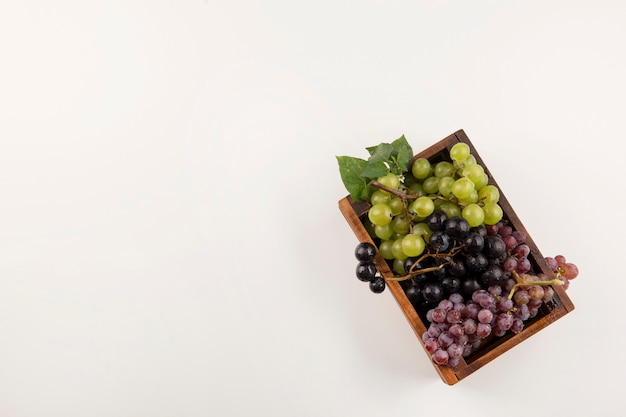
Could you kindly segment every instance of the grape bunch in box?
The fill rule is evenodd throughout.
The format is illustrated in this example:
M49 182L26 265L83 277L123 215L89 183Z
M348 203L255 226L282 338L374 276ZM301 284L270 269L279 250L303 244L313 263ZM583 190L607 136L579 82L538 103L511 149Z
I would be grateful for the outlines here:
M574 308L565 291L578 275L578 267L563 256L543 257L465 133L458 131L415 156L405 137L366 148L369 157L337 156L340 175L349 195L340 201L341 210L359 239L355 251L357 279L367 284L373 293L383 293L389 287L444 381L453 384Z

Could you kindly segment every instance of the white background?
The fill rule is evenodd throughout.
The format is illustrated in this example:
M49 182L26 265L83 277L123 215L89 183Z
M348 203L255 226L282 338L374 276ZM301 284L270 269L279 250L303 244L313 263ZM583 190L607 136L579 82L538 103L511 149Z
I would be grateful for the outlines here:
M45 1L3 2L0 19L0 417L371 416L462 415L466 416L623 415L624 335L624 238L623 125L626 90L626 7L622 1L216 1ZM336 206L345 194L334 155L366 156L365 147L405 135L417 152L459 129L464 129L545 256L563 254L582 271L568 291L576 310L451 388L440 380L389 292L376 296L354 277L356 239Z

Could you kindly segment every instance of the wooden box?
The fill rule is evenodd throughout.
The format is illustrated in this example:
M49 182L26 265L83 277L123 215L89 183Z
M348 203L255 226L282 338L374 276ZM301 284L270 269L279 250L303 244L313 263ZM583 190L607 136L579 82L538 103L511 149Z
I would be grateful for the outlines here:
M562 287L554 285L555 294L552 301L543 305L538 315L526 322L523 330L517 334L511 334L498 338L494 338L466 359L461 359L461 363L454 368L432 364L445 383L452 385L463 379L515 346L573 310L574 305ZM528 232L511 206L477 151L462 129L443 139L414 156L413 160L423 157L435 162L448 158L450 148L459 141L468 144L478 163L482 165L489 178L489 183L495 185L500 191L499 203L504 213L504 218L508 220L513 228L525 232L527 237L526 243L532 249L528 257L536 271L545 273L548 277L554 277L553 273L548 267L544 258ZM348 196L339 201L339 208L360 242L374 243L364 226L362 221L370 206L368 202L355 202ZM407 297L399 282L387 280L387 287L394 297L407 320L423 347L424 343L422 337L428 324L423 321ZM386 262L378 252L374 263L383 277L390 278L395 276ZM425 351L426 355L431 356Z

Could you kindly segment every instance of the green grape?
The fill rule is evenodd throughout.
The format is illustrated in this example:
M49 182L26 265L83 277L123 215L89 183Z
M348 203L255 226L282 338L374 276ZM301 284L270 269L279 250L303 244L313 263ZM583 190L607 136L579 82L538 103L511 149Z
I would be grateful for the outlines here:
M392 173L390 173L386 175L378 178L377 181L382 184L390 188L394 189L398 189L400 185L400 178L396 175Z
M433 174L437 177L439 178L447 176L451 176L454 175L455 169L454 165L451 163L447 161L441 161L436 164L433 170Z
M450 157L453 161L457 161L461 162L466 160L466 159L470 154L470 147L466 143L460 142L454 145L450 150Z
M468 178L475 184L479 181L484 173L484 168L480 165L475 163L465 167L462 172L463 176Z
M394 216L398 215L403 211L404 207L404 205L401 198L396 196L395 196L390 199L390 200L388 204L390 207Z
M378 225L374 225L374 232L377 237L383 240L387 240L391 238L394 232L393 228L392 223L391 223L384 225L380 226Z
M383 226L390 223L392 219L392 211L388 204L379 203L374 205L369 209L368 216L369 220L375 225Z
M484 223L488 225L492 225L498 223L503 217L503 211L501 207L496 203L488 203L483 206L484 218Z
M392 251L393 240L384 240L380 243L379 248L379 252L383 258L389 260L394 259L394 257Z
M438 209L444 212L448 218L461 216L461 211L460 207L456 204L452 202L447 201L443 201L439 206Z
M370 197L370 203L373 205L380 203L387 204L389 204L391 200L391 195L389 192L382 190L378 189L378 190L373 191Z
M411 233L419 236L423 238L424 241L428 241L430 238L433 232L425 222L419 222L415 224L414 224L412 228Z
M407 233L399 233L394 231L390 239L393 240L395 240L403 238Z
M478 204L472 203L464 207L461 214L463 218L467 221L470 227L475 227L483 224L484 218L485 216L482 208Z
M404 267L404 260L398 259L394 259L392 267L393 272L398 276L402 276L406 274Z
M459 199L461 202L466 203L474 203L478 202L478 193L475 188L467 198Z
M475 182L475 186L476 190L480 190L485 187L488 183L489 179L486 173L483 173L481 177Z
M409 255L405 254L402 248L402 244L403 238L401 238L393 241L393 243L391 249L394 259L399 259L403 260L407 258L408 256Z
M462 200L470 197L471 194L475 187L474 183L470 179L466 177L458 178L454 183L451 188L454 195L458 198Z
M413 257L418 256L424 252L426 246L425 242L422 237L415 234L407 234L402 240L402 251L409 257Z
M464 166L473 165L471 164L476 164L477 162L475 158L475 156L470 154L463 162Z
M445 176L441 178L440 179L438 185L438 192L444 197L448 198L452 192L452 184L454 184L455 180L450 176Z
M421 183L414 183L408 186L409 189L412 194L416 194L420 196L424 195L425 193L423 189L423 187Z
M424 191L428 194L435 194L438 192L438 188L439 178L437 177L432 176L427 178L423 181L423 187Z
M424 179L431 175L431 165L427 158L419 158L414 161L411 170L412 174L418 179Z
M499 191L497 187L493 185L487 185L479 191L478 196L480 200L486 204L492 203L496 203L499 201L500 195Z
M404 215L400 215L393 218L392 222L391 222L393 229L394 232L402 234L405 234L409 232L411 222L408 216Z
M410 207L410 211L416 214L420 217L424 218L430 215L434 210L434 203L430 197L423 196L418 198L412 203Z

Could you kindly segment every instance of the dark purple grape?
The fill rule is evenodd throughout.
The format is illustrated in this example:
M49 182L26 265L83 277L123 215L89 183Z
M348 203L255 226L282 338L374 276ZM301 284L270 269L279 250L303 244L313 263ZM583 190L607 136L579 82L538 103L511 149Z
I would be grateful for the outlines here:
M469 271L477 273L482 272L488 267L489 263L488 259L481 253L474 256L467 256L465 262L466 266Z
M462 289L463 293L467 296L471 296L471 294L475 291L480 289L481 285L479 281L475 278L467 278L463 280L462 285Z
M464 247L463 248L463 252L471 255L475 255L479 253L479 252L483 250L484 242L484 237L477 233L469 233L463 240Z
M437 303L442 299L443 295L443 291L441 287L438 283L431 282L424 285L422 289L422 296L425 301L429 303Z
M365 282L371 282L375 278L377 271L376 267L373 263L369 262L359 262L356 268L356 275L359 280Z
M380 276L379 276L375 278L369 283L370 290L374 293L381 293L385 290L386 284L384 278Z
M429 245L432 250L438 252L446 252L450 247L450 238L447 234L440 230L438 231L434 231L431 236L429 240Z
M470 229L470 233L476 233L482 236L483 238L487 236L488 234L487 227L484 225L479 225L481 226L477 226Z
M406 288L405 293L410 302L414 305L418 305L422 303L423 302L423 298L421 294L421 288L418 284L412 283Z
M447 269L448 273L456 277L462 277L466 275L466 268L462 257L458 256L450 260Z
M507 248L503 239L496 235L488 236L484 239L484 243L483 252L487 257L492 259L496 259L500 257L506 253Z
M444 227L447 220L447 216L444 212L440 210L436 210L426 219L426 223L432 231L436 231L440 230Z
M421 264L417 263L417 265L414 265L416 264L417 258L413 257L410 257L405 260L403 264L405 272L406 273L408 274L411 270L411 268L414 268L414 270L418 270L423 268Z
M451 276L447 276L443 278L441 282L441 286L443 290L446 294L452 294L457 292L460 291L461 287L461 279L457 277Z
M446 276L447 272L446 271L446 266L447 262L445 259L439 258L434 258L432 263L432 267L438 267L440 268L434 270L430 273L432 277L438 278L440 279Z
M448 235L454 239L459 240L463 239L470 231L470 227L468 222L463 218L459 216L455 216L448 219L445 226L445 230Z
M373 262L376 252L375 246L368 242L362 242L357 245L355 251L355 255L356 259L362 262Z
M488 286L492 285L496 285L503 281L504 277L504 272L502 268L498 265L493 264L488 266L486 270L482 273L480 279L482 283Z

